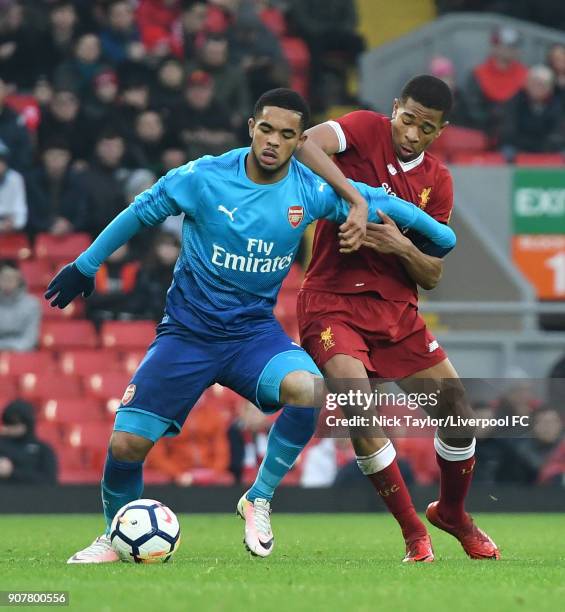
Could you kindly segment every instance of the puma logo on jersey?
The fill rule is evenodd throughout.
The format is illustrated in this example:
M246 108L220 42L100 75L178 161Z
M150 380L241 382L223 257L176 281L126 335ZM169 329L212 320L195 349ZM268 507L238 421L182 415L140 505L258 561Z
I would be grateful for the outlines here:
M230 219L233 223L234 221L234 214L238 209L237 207L230 211L223 206L224 205L219 205L218 207L218 211L225 213Z
M395 176L397 174L397 170L392 163L387 164L387 168L389 172L392 176Z

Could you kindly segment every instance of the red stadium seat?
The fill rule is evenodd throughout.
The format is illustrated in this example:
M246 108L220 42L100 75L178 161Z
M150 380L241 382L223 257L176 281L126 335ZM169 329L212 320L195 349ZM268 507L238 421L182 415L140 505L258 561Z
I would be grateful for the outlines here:
M19 353L9 352L4 352L0 353L0 375L10 374L13 375L20 375L28 373L37 373L53 371L57 365L52 353L45 351L37 351L35 352L23 352Z
M302 268L299 264L296 263L291 266L289 273L284 280L281 287L281 291L293 291L298 292L301 287L304 275Z
M74 300L68 306L63 309L59 309L58 307L52 307L48 301L44 299L43 292L42 290L40 293L34 292L35 297L37 297L41 305L42 315L44 320L59 320L78 319L84 317L85 307L83 298L79 297Z
M133 351L125 354L122 360L122 367L124 371L131 375L135 372L137 368L143 359L145 355L145 351Z
M51 279L53 276L53 268L50 262L46 260L29 260L20 262L20 269L29 289L33 292L44 292Z
M114 371L122 371L123 367L115 351L111 350L97 349L85 349L81 350L66 351L59 357L59 369L66 374L90 375L103 372Z
M565 157L559 153L520 153L516 155L515 164L519 166L544 166L559 167L565 165Z
M0 237L0 259L14 259L23 260L29 258L32 253L31 246L25 233L17 233L1 234Z
M112 430L112 424L108 422L92 422L74 425L66 428L64 435L65 444L72 447L83 447L98 450L106 449L109 441Z
M171 481L171 477L157 470L151 469L144 469L143 478L144 484L156 485L160 485L169 484Z
M53 262L58 262L60 266L63 263L67 263L73 260L92 243L89 235L85 233L76 233L63 236L55 236L46 233L42 233L37 236L35 247L35 254L38 259L46 259Z
M58 479L59 484L64 484L68 485L75 484L99 484L101 479L101 469L82 468L78 469L67 468L64 464L59 472Z
M102 400L115 399L121 399L127 387L130 380L129 374L122 372L105 372L83 377L84 385L86 393L91 397L97 398Z
M155 330L156 326L153 321L136 321L132 322L113 321L107 322L102 325L101 333L102 345L108 348L113 348L119 350L126 350L146 349L149 344L155 339Z
M38 421L35 428L36 434L39 439L53 446L55 450L63 445L63 437L61 427L57 423L42 421Z
M17 397L18 393L18 388L17 381L14 377L6 375L0 375L0 413L6 405Z
M79 424L84 422L99 421L103 420L104 416L102 408L99 402L93 399L85 398L71 398L67 399L51 399L46 401L41 405L39 417L46 421L67 424Z
M47 321L42 324L40 343L43 348L58 350L81 348L93 348L97 346L98 341L94 326L90 321L68 320L70 321Z
M481 165L485 166L502 165L506 165L507 161L503 154L497 152L487 151L481 152L463 152L454 154L451 159L452 163L464 165Z
M296 309L298 293L294 290L287 291L281 290L278 296L278 300L274 310L274 313L278 320L282 320L283 318L296 317Z
M19 384L20 390L22 395L25 399L41 401L42 400L66 398L76 398L82 396L82 385L80 379L74 376L54 375L48 372L41 372L39 373L31 373L20 375Z
M451 156L462 152L479 152L487 150L488 146L488 137L481 131L455 126L450 126L429 148L430 153L434 154Z

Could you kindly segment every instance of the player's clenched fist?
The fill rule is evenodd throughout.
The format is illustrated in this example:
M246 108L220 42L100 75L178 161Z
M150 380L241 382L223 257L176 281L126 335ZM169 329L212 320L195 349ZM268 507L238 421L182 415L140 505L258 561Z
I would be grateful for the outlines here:
M51 281L44 296L48 300L56 296L51 303L52 308L57 306L61 309L65 308L72 300L82 293L85 298L89 296L93 291L95 287L94 277L89 277L81 273L75 264L71 263L62 268Z

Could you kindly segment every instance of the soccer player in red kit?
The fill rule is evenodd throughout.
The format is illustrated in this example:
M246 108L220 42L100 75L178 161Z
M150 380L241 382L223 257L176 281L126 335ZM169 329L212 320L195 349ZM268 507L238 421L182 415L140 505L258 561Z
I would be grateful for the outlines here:
M418 286L432 290L442 275L442 260L426 253L418 237L403 234L392 220L383 214L383 224L368 224L364 246L354 253L345 250L336 224L319 220L315 234L312 259L298 299L298 317L302 345L329 379L351 379L367 381L368 376L395 380L405 393L421 392L422 379L432 380L440 390L456 387L459 392L443 394L439 416L450 414L469 416L470 410L456 372L439 343L428 330L418 311ZM300 160L331 184L343 187L344 177L378 186L418 206L440 222L448 224L453 206L452 178L446 167L426 150L445 128L452 103L451 93L447 85L435 77L422 74L408 82L394 104L391 118L369 111L357 111L307 130L308 140L300 155ZM476 526L464 509L464 501L470 486L474 462L475 438L472 430L454 432L438 429L434 443L441 475L439 500L428 505L426 516L432 524L456 537L470 557L476 559L499 559L500 555L496 544ZM434 555L427 529L417 515L396 461L396 453L391 441L383 437L352 437L359 467L368 478L400 525L406 544L405 562L433 561Z

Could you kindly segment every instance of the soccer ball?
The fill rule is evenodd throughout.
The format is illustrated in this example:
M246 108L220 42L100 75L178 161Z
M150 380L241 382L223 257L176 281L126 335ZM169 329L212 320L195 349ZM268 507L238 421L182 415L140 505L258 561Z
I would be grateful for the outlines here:
M151 563L168 562L180 544L180 527L176 516L171 510L160 502L149 499L139 499L123 506L116 514L112 522L110 536L112 547L123 561L134 563Z

